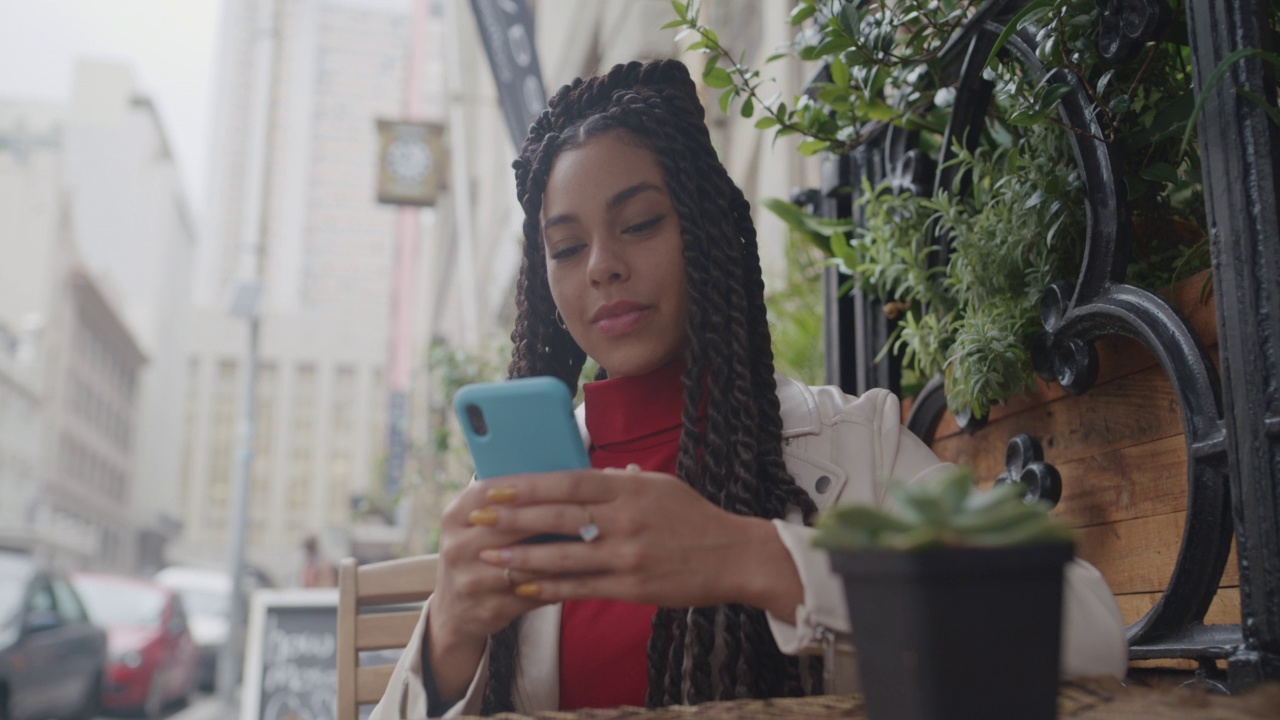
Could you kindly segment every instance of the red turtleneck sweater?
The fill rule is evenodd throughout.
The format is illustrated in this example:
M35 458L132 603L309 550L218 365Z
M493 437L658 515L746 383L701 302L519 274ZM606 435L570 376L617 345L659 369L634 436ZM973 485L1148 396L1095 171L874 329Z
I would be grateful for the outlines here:
M655 606L608 600L565 601L560 632L560 706L561 710L628 705L643 706L648 687L647 648ZM593 468L623 468L634 462L644 470L674 474L681 427L683 388L680 378L685 364L676 361L643 376L609 379L584 385L587 429L591 438L590 459ZM606 522L600 526L602 537L607 538L609 530Z

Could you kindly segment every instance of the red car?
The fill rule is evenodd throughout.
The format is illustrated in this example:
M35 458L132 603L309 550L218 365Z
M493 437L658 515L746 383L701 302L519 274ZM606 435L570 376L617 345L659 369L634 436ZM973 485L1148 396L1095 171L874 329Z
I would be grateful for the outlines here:
M104 574L76 573L69 578L82 599L91 621L107 630L108 661L105 681L101 697L101 708L113 710L140 710L146 718L160 717L163 708L177 701L187 701L192 695L196 684L199 652L189 630L181 599L174 591L150 581Z

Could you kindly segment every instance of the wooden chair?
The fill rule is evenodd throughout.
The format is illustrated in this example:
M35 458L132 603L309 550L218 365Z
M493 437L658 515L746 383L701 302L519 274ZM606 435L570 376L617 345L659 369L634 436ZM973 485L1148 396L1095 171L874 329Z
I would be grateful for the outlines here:
M402 649L408 642L420 615L420 605L434 591L439 560L437 554L359 565L354 558L345 558L339 566L339 595L337 629L338 720L357 720L361 705L377 703L384 693L394 668L394 663L360 666L360 653L366 651Z

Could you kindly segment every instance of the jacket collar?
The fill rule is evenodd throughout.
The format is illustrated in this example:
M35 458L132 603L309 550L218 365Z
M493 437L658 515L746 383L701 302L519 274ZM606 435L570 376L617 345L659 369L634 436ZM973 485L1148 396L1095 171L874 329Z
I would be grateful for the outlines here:
M816 400L812 391L807 385L780 373L775 373L781 418L783 425L782 434L783 438L816 434L822 429ZM590 447L590 439L585 422L585 404L580 404L575 410L575 417L585 445Z
M796 380L779 373L775 373L775 379L777 383L781 417L783 425L782 436L788 438L803 435L817 434L821 428L816 399L810 387Z

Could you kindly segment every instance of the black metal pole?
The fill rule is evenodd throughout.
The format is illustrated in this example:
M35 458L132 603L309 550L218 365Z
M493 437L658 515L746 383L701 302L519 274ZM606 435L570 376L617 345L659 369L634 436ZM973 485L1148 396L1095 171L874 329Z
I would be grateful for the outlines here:
M1240 48L1270 49L1272 31L1266 0L1192 0L1186 4L1198 92L1211 92L1200 121L1199 131L1218 315L1219 341L1233 513L1239 561L1243 644L1228 660L1231 684L1239 688L1266 679L1280 679L1280 376L1280 188L1276 183L1280 164L1280 130L1269 119L1267 109L1248 95L1276 106L1275 71L1261 59L1253 56L1236 61L1215 86L1209 87L1210 76L1223 60Z

